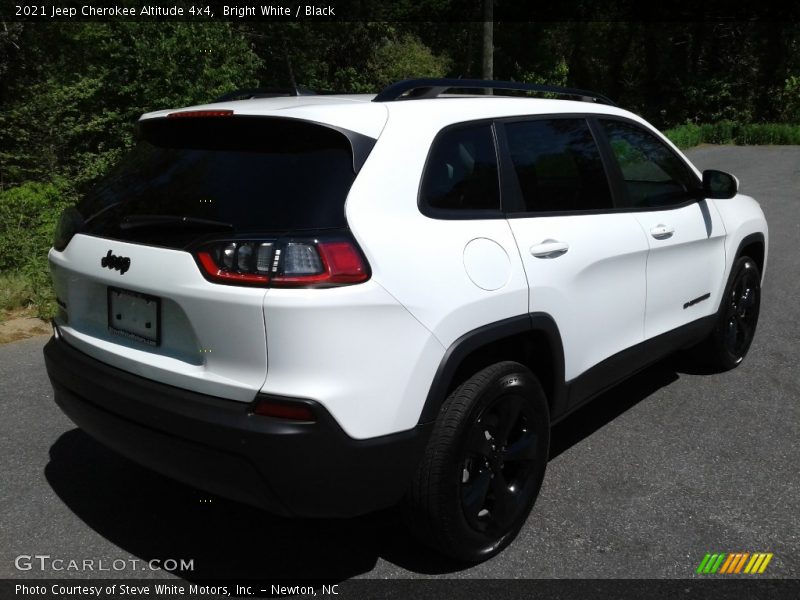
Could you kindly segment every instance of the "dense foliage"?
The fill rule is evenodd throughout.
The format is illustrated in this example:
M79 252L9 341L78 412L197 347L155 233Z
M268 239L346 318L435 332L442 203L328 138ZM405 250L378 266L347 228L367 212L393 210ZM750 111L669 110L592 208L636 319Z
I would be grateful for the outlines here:
M687 123L663 132L680 148L688 148L703 144L772 145L800 145L800 124L778 123L763 124L759 123L739 123L728 121L723 121L713 124L701 124Z
M0 191L0 308L20 308L34 305L41 316L47 316L54 308L51 295L46 256L52 240L56 222L61 211L69 202L68 188L63 182L59 185L48 183L30 182Z
M137 117L145 111L205 102L236 88L304 86L321 90L373 92L395 79L416 76L481 77L482 23L410 22L137 23L129 22L0 24L0 249L0 273L44 273L44 257L56 211L110 168L133 142ZM701 142L798 143L796 126L800 119L800 21L737 20L659 23L646 21L495 23L494 29L494 76L498 79L551 83L598 90L665 129L671 127L678 143L685 146ZM429 0L407 4L410 17L443 0Z
M50 181L54 175L66 176L79 188L100 176L133 141L135 119L144 111L207 101L235 88L300 85L323 90L369 92L403 76L447 76L481 77L481 23L223 23L42 23L7 25L0 35L0 190L30 181ZM664 128L690 123L797 122L800 118L800 22L749 21L656 23L648 21L580 22L497 23L494 32L494 72L496 78L563 84L600 91Z

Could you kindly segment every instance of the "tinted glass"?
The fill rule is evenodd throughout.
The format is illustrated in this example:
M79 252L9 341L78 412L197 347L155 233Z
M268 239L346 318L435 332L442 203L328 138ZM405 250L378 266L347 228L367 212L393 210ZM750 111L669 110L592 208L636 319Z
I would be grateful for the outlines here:
M160 245L179 246L197 237L199 228L162 225L127 229L119 226L125 217L160 216L180 216L227 223L237 233L345 227L344 203L354 178L350 143L343 134L321 126L279 119L223 117L205 118L160 119L142 124L140 142L129 157L88 195L78 208L88 223L88 232L118 239L138 241Z
M512 161L517 175L526 211L534 212L555 211L579 211L611 208L612 204L608 183L597 146L585 120L581 119L554 119L507 123L505 127Z
M659 207L682 203L691 198L699 185L694 174L684 162L680 159L661 141L651 133L635 125L619 121L603 120L602 124L614 154L620 166L627 191L629 207Z
M422 204L434 209L451 210L499 210L500 206L499 183L496 154L491 126L487 124L450 129L440 134L434 142L426 167L420 193Z

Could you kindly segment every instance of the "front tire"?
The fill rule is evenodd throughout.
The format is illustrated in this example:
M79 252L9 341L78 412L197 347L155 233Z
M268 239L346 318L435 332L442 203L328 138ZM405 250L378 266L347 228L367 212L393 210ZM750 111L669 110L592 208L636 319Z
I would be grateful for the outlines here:
M753 341L759 316L761 291L760 284L761 276L756 262L748 256L742 256L734 264L722 298L715 326L708 338L694 352L701 362L717 371L727 371L741 364Z
M454 391L444 403L410 493L409 504L412 527L423 540L445 554L458 560L476 562L488 559L498 553L513 540L526 520L540 489L548 459L550 426L547 400L539 382L529 369L518 363L507 361L492 365L477 373Z

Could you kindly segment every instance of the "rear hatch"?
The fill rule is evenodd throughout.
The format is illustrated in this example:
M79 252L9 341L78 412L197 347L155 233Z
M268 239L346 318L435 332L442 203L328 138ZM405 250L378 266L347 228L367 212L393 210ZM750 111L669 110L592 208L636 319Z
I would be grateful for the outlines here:
M347 235L344 203L355 176L354 147L362 154L370 139L318 124L289 119L232 116L227 110L210 117L209 112L140 121L140 141L134 151L75 208L68 210L62 218L49 259L60 310L56 320L60 333L69 344L102 361L153 380L212 395L249 402L261 387L267 374L267 344L262 305L267 289L261 263L278 264L280 241ZM216 274L201 259L214 259L223 267ZM229 249L234 248L233 264L224 265ZM292 251L304 250L302 243L292 242Z

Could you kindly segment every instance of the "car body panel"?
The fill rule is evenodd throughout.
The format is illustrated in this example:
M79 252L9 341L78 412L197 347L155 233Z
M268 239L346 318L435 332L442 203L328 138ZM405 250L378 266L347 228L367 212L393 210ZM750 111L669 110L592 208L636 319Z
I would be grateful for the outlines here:
M203 393L241 401L251 401L262 385L267 371L267 353L262 306L265 289L214 285L202 276L191 254L183 251L129 243L77 234L62 253L51 249L49 257L56 295L65 307L56 318L64 339L81 351L120 369L172 385ZM109 332L107 292L109 286L158 297L162 305L162 344L153 346ZM125 273L102 266L101 261L110 249L114 255L129 257L131 266Z
M565 355L565 379L570 380L606 358L643 340L646 294L645 268L648 257L648 242L634 216L630 214L597 214L593 215L541 216L514 218L509 221L520 248L530 287L529 312L549 314L558 325L564 347L569 349ZM531 255L530 248L546 240L554 240L568 244L568 250L559 256L542 258Z
M663 210L634 213L649 243L646 273L647 283L647 300L644 338L650 338L686 324L692 321L715 312L724 286L725 252L724 246L726 233L721 217L712 201L704 200L683 206ZM662 226L675 232L665 238L657 238L651 233Z

